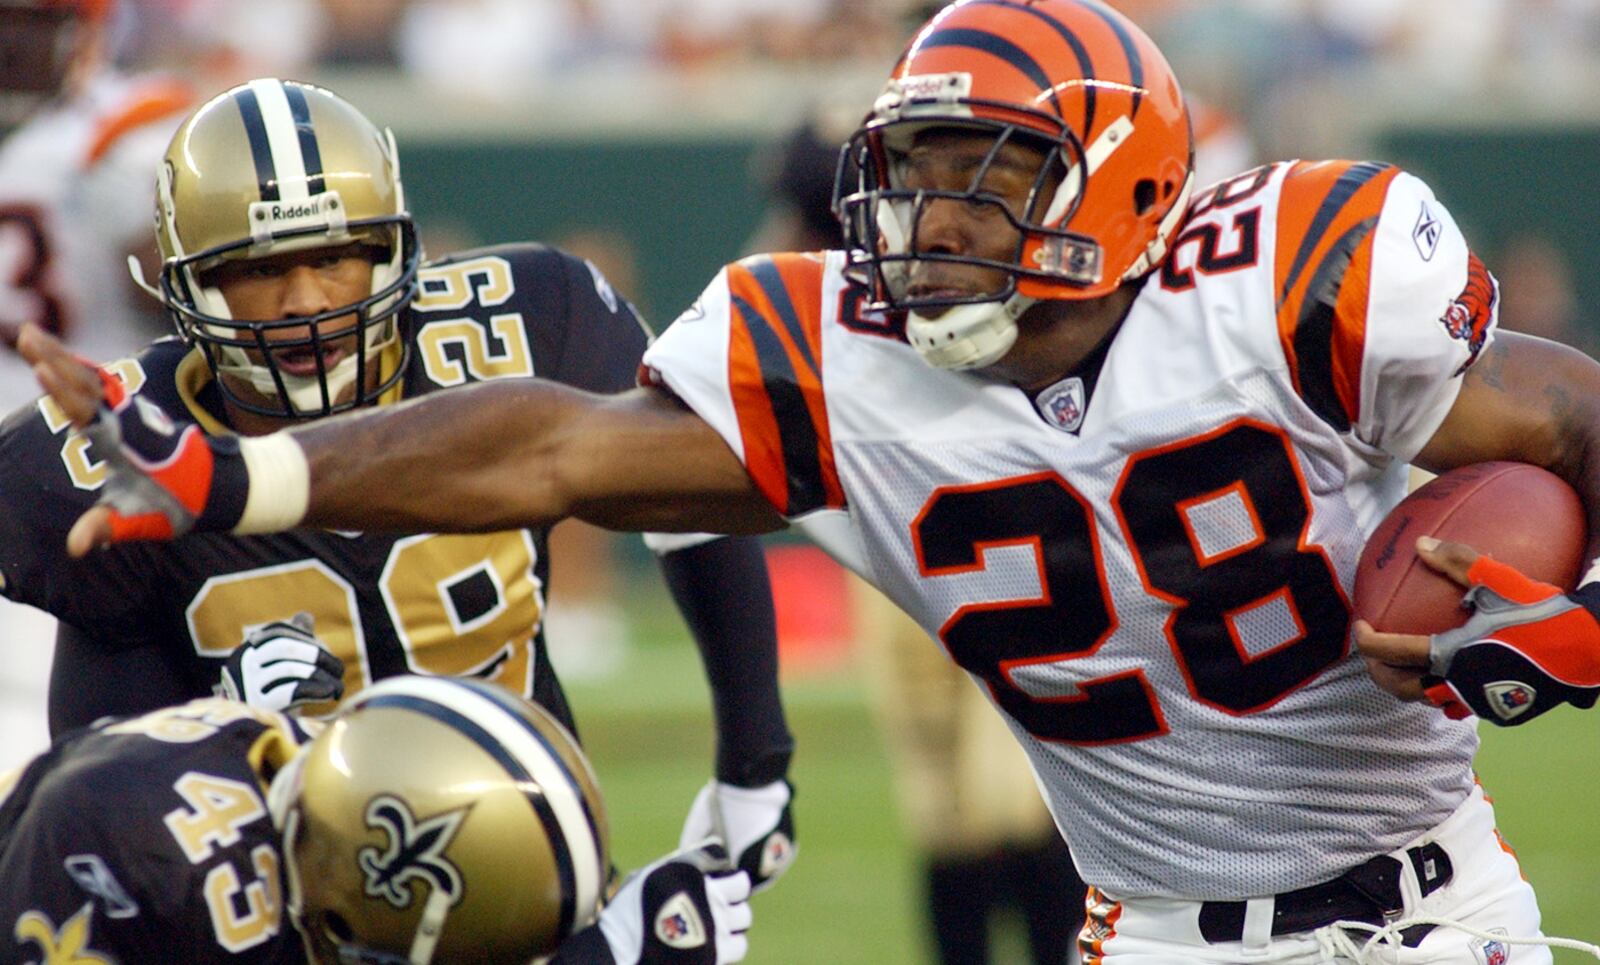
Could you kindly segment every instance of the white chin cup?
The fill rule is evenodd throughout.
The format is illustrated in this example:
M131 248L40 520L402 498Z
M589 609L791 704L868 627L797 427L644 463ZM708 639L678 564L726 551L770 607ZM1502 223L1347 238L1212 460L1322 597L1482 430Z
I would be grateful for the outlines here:
M253 362L242 348L226 347L219 350L218 371L246 382L263 398L272 399L280 396L270 368ZM321 382L316 376L298 376L281 372L290 410L297 414L321 414L323 410ZM338 401L342 391L353 383L356 377L357 359L353 354L345 357L326 373L330 406ZM378 364L376 357L370 355L371 364Z
M320 414L323 410L322 382L315 376L295 376L284 373L282 377L287 392L289 405L297 415ZM357 372L357 357L352 354L345 357L326 373L329 407L338 402L343 391L354 383ZM257 390L267 397L276 396L277 390L269 371L262 367L256 367L252 373L252 383ZM371 364L378 364L375 357L370 359Z
M1034 303L1034 299L1014 294L1001 302L988 302L954 306L936 318L928 318L914 311L908 313L906 324L907 339L927 363L935 367L954 370L963 370L986 367L1000 360L1013 346L1018 336L1017 318Z

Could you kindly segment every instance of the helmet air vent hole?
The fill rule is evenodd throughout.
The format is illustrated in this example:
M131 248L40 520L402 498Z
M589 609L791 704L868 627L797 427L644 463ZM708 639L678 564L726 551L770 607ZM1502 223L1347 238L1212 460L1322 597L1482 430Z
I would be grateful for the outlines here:
M1134 190L1134 202L1136 214L1141 216L1147 213L1155 204L1157 195L1157 187L1155 181L1148 179L1142 179L1136 183ZM1170 183L1168 186L1170 195Z
M337 943L344 944L351 942L354 938L354 931L343 916L334 912L328 912L324 917L324 924L326 931Z

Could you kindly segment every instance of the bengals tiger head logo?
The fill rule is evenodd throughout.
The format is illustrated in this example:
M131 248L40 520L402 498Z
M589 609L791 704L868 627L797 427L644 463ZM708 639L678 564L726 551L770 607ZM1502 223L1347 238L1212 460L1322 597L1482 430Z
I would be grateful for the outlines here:
M1459 376L1475 363L1497 318L1498 302L1498 284L1480 260L1469 252L1468 275L1465 286L1446 309L1439 321L1451 337L1466 343L1468 356L1453 375Z

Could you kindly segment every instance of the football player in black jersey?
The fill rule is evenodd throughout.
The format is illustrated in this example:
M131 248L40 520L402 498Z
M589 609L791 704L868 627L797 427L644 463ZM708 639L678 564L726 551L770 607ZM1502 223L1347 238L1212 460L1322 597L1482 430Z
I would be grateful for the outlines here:
M624 965L643 961L700 965L740 960L747 947L749 881L714 840L670 855L629 877L607 902L607 818L595 777L572 735L546 711L494 685L466 679L401 675L362 691L327 726L211 697L73 732L23 770L0 780L0 961L99 963L330 963L527 962L542 954L569 965Z
M196 109L176 132L156 181L156 224L164 264L155 293L165 304L179 333L106 367L141 408L179 413L213 436L252 435L357 407L390 405L453 386L538 375L602 394L631 387L649 334L632 308L590 263L535 243L488 247L424 262L404 199L393 138L332 92L302 83L258 79L225 92ZM12 414L0 431L0 588L9 598L50 612L61 621L51 687L51 730L57 735L107 714L136 713L211 693L223 662L251 629L304 612L313 619L318 640L342 660L346 693L403 672L490 679L540 703L570 728L573 719L548 659L540 626L549 566L546 529L400 536L311 529L258 538L198 534L165 546L133 546L84 562L62 553L67 526L100 495L107 467L47 398ZM778 699L772 597L757 543L720 538L662 556L664 570L703 651L714 692L719 734L715 779L693 808L698 827L730 796L760 824L729 828L731 845L762 880L782 870L793 851L785 774L792 744Z

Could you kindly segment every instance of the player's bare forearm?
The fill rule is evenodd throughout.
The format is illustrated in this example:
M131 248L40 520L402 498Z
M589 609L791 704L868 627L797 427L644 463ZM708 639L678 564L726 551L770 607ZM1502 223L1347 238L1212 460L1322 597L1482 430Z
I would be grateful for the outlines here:
M1590 536L1587 559L1600 556L1600 364L1577 350L1533 336L1503 332L1466 376L1461 393L1447 418L1416 461L1431 472L1489 460L1514 460L1542 466L1561 476L1577 490L1587 510Z
M305 524L332 528L446 531L481 531L548 524L572 514L609 528L730 532L766 531L782 524L750 482L737 458L706 423L659 391L642 389L616 396L597 396L540 379L492 381L338 419L323 420L293 431L310 464L311 490Z

